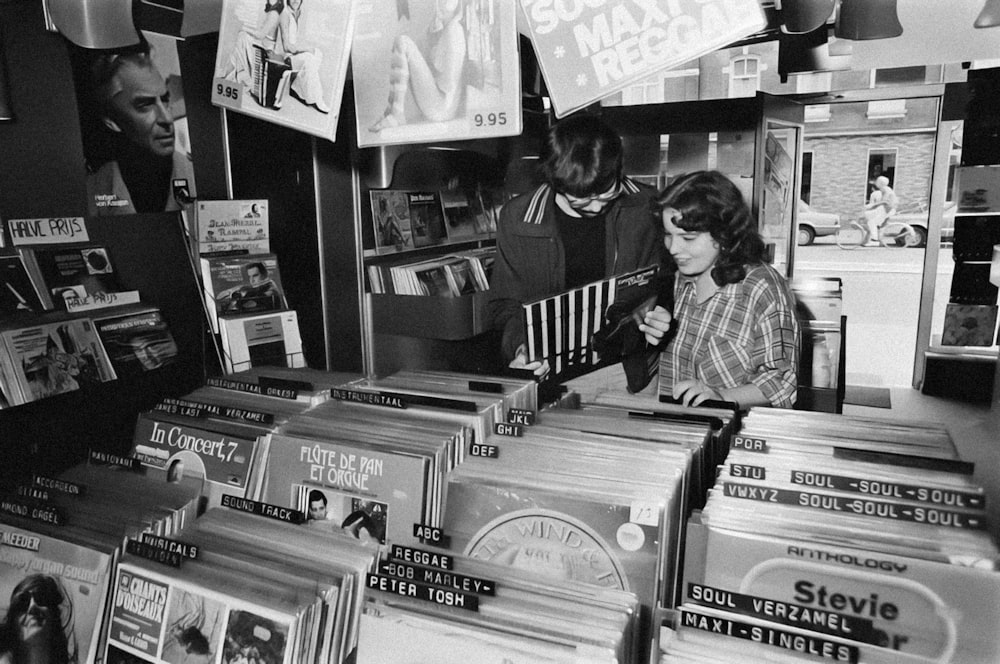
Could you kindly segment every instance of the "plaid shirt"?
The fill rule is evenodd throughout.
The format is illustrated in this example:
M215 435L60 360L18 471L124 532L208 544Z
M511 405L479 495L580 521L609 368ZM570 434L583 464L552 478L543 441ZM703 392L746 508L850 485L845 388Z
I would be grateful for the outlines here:
M679 277L675 285L675 302L673 314L677 324L676 334L660 357L659 393L669 395L675 382L696 378L712 388L731 388L751 383L757 386L774 407L792 407L796 396L800 333L793 297L784 278L770 265L762 264L748 268L746 277L742 281L721 287L706 302L698 304L694 279Z

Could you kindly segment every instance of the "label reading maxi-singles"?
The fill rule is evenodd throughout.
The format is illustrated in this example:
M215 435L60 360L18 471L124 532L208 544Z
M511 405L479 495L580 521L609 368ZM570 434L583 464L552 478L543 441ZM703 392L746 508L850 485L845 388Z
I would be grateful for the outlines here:
M825 488L857 493L883 498L893 498L950 507L981 509L985 507L985 496L975 493L935 488L884 481L879 481L848 476L834 475L792 469L789 478L792 483L810 487Z
M904 521L965 529L985 529L985 516L928 507L918 506L800 491L756 486L728 482L723 484L724 495L728 497L780 504L791 505L813 509Z
M441 605L473 611L478 611L479 598L475 595L458 591L405 580L369 572L367 579L368 588L401 595Z
M820 638L797 634L764 626L712 616L708 616L681 609L681 623L684 627L750 641L802 654L810 655L833 661L854 664L858 663L859 649L855 646L842 644Z
M742 594L693 583L688 583L687 598L700 605L736 612L769 621L871 644L880 644L871 620L821 609L750 595Z
M477 577L404 563L391 561L380 561L378 570L381 575L419 583L440 586L466 593L471 593L476 595L495 596L497 582Z

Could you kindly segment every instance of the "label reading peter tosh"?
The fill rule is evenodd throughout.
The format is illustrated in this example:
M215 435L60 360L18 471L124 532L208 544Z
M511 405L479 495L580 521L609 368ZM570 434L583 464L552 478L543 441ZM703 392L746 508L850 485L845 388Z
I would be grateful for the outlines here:
M624 571L609 545L586 525L563 514L545 510L524 510L510 513L488 523L470 540L465 552L468 556L560 579L574 580L598 586L629 590L629 585Z

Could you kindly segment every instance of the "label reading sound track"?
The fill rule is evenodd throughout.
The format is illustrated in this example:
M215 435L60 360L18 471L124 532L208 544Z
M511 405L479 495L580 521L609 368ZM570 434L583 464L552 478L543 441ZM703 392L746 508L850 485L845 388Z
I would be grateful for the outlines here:
M299 524L305 522L305 515L302 511L229 495L222 495L221 500L222 506L241 511L295 524Z
M723 484L723 494L727 497L779 504L791 505L813 509L904 521L965 529L984 529L986 524L984 516L953 511L872 500L848 498L841 496L783 489L779 489L728 482Z
M739 613L786 625L819 632L852 640L878 645L872 621L868 619L786 602L728 591L693 583L688 583L687 597L694 602L701 605Z
M477 595L494 596L496 591L496 582L482 578L417 566L404 563L388 561L382 561L379 565L379 575L425 584L444 587L453 590Z
M370 572L367 577L367 586L370 588L401 595L441 605L473 611L478 611L479 599L476 595L437 587L412 581L407 581Z
M699 614L681 609L681 623L685 627L746 640L772 646L797 653L806 654L834 661L854 664L858 663L859 651L858 647L838 643L824 639L801 635L760 625Z

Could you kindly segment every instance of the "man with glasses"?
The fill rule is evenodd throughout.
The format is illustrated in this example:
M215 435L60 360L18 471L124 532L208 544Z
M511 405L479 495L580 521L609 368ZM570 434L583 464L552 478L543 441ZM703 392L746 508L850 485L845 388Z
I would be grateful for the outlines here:
M497 238L498 253L491 280L489 316L493 329L502 332L501 355L510 368L528 369L541 378L550 371L546 362L527 362L522 303L660 262L662 243L651 220L650 203L656 192L623 176L623 149L621 139L612 128L593 115L579 114L559 121L549 131L542 153L542 170L548 182L507 202L501 210Z

